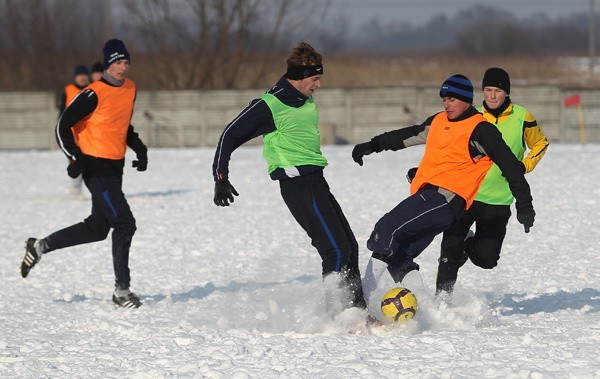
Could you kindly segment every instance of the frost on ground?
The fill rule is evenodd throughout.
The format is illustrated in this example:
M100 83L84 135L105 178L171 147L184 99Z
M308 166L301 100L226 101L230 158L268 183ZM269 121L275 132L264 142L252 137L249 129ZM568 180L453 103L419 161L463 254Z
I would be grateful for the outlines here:
M600 377L600 363L597 351L600 341L599 177L600 145L552 145L540 165L529 177L538 219L529 234L512 218L498 268L486 272L467 263L460 273L452 304L423 303L413 323L376 329L370 335L348 335L341 322L329 321L324 315L319 259L305 234L293 220L280 197L277 184L269 180L259 147L242 148L233 155L230 179L240 194L230 208L218 208L212 204L211 149L151 150L149 170L143 174L127 168L124 188L139 225L131 253L132 288L145 302L138 310L115 309L111 303L113 276L109 241L66 249L47 254L24 280L18 270L26 237L39 237L83 219L89 213L90 202L71 199L67 193L66 159L58 152L1 152L0 279L4 291L0 300L0 377L103 377L315 378L480 377L497 378ZM367 262L366 240L376 220L407 195L406 170L419 162L419 148L368 156L362 168L350 160L351 146L325 147L324 152L331 162L325 174L361 245L361 269ZM426 287L433 293L440 239L436 239L418 260Z

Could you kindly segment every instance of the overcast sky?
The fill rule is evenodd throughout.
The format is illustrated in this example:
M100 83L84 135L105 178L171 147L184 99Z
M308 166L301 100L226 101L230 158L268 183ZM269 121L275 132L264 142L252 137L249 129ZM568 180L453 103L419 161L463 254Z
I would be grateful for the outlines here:
M351 28L361 25L377 17L384 24L394 21L405 22L411 22L415 24L421 24L427 22L432 16L443 13L450 17L459 11L478 3L484 5L499 8L510 11L519 17L527 17L540 13L544 13L551 18L555 18L573 13L589 12L590 0L331 0L331 5L329 13L332 18L344 17L349 23ZM595 0L594 13L600 12L600 1Z

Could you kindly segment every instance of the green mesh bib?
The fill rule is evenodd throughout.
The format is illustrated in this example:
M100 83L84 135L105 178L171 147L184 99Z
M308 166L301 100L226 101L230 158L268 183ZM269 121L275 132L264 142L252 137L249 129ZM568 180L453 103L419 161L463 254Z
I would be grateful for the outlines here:
M320 134L318 128L318 114L316 106L312 98L308 99L303 106L297 108L288 106L283 103L272 94L265 94L260 97L265 101L272 113L276 130L263 136L263 156L268 165L268 174L279 168L286 168L305 165L311 165L325 167L327 162L320 149Z
M475 200L488 204L499 205L509 205L513 203L514 198L507 182L497 165L493 164L484 179L477 193ZM522 160L524 156L525 150L523 139L523 126L526 113L526 109L513 103L513 114L504 121L496 125L501 133L504 140L518 160ZM477 110L482 112L482 106Z

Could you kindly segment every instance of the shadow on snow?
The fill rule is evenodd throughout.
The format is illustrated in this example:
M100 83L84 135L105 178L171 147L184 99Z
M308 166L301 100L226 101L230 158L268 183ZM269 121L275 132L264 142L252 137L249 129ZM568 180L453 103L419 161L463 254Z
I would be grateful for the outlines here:
M188 193L193 191L189 189L182 190L184 189L172 189L174 190L160 191L150 191L127 194L127 198L146 197L166 197L170 196L183 194Z
M194 299L202 299L210 295L215 292L229 293L244 292L250 292L278 286L287 285L294 282L309 283L319 278L321 278L313 275L302 275L298 277L284 281L240 283L236 281L232 281L227 285L218 287L210 282L202 286L196 286L187 292L169 295L141 295L140 298L144 301L151 301L154 303L170 298L173 302L183 302ZM76 294L67 299L55 299L54 302L59 303L75 303L87 301L92 299L83 294Z
M194 299L201 299L206 297L215 292L231 293L240 292L250 292L272 287L290 284L294 282L308 283L317 279L317 277L312 275L303 275L296 278L284 281L274 282L262 282L240 283L236 281L231 281L228 285L217 287L210 282L202 286L197 286L186 292L178 294L174 294L170 296L173 302L182 302ZM158 296L161 298L153 297L157 301L163 300L167 296Z
M593 313L600 311L600 291L589 288L585 288L578 292L572 293L561 291L549 294L544 294L534 298L529 299L525 299L526 294L507 294L500 300L491 303L490 308L500 308L500 314L507 316L518 314L530 315L537 313L550 313L562 310L573 309L582 309L585 307L590 307L586 312Z

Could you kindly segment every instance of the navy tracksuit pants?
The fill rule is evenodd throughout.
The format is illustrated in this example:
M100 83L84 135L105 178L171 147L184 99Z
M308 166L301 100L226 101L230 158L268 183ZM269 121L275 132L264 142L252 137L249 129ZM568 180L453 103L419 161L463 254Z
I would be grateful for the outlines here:
M91 215L83 221L54 233L43 239L47 247L46 253L57 249L99 241L106 239L111 228L113 229L112 236L112 252L116 289L126 289L130 287L129 251L133 236L136 230L136 222L122 190L122 176L112 176L110 177L101 177L83 178L92 198L92 206Z
M324 276L333 272L341 272L343 284L348 288L352 296L350 305L365 308L366 304L363 295L358 260L358 244L349 224L340 206L331 192L328 184L323 176L322 172L310 174L280 181L281 194L288 208L295 219L310 237L312 245L316 248L322 258L322 272Z
M374 251L372 257L388 263L388 269L396 282L400 282L407 272L420 268L413 260L431 243L435 236L450 227L455 222L455 212L444 196L434 189L422 189L404 200L378 221L367 243L368 250Z

